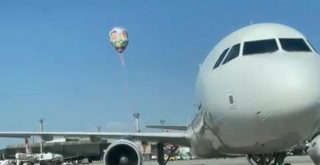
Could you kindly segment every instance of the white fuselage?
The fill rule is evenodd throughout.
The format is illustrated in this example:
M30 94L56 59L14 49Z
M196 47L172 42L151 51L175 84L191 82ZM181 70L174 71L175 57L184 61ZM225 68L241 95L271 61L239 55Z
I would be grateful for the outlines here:
M309 52L289 52L281 49L279 42L279 50L272 53L268 53L257 55L241 56L213 70L213 66L221 51L216 51L215 49L225 49L222 47L229 47L237 42L241 43L241 49L244 41L236 34L238 40L230 45L223 42L230 40L230 37L224 40L212 51L201 66L197 82L197 92L200 97L201 105L198 116L193 122L188 130L190 134L191 146L197 155L211 157L219 153L226 153L255 154L279 152L287 149L293 145L306 139L312 135L318 127L320 120L320 57L313 49ZM278 29L273 27L272 31ZM245 30L240 31L234 33L240 33ZM285 36L287 39L291 36ZM279 38L275 36L271 38Z

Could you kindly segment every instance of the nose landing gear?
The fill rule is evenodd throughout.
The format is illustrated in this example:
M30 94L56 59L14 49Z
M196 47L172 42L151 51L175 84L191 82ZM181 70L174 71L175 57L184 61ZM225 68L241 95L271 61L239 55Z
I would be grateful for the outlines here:
M251 165L283 165L285 157L286 157L286 153L284 152L280 152L278 153L268 154L252 155L248 155L247 158L250 164ZM291 165L286 163L285 165Z

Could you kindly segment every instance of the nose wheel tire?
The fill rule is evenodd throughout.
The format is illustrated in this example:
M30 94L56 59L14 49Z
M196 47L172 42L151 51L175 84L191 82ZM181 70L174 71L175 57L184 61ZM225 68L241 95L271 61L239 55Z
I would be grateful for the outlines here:
M281 152L279 153L267 154L251 155L251 154L247 156L248 161L250 164L251 165L283 165L285 157L286 157L286 153L285 152ZM287 163L286 163L285 165L291 165Z

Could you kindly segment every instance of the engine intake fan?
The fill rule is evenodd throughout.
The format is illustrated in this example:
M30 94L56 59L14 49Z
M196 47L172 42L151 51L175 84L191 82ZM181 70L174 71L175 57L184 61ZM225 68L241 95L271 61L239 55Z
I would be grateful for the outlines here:
M108 148L105 151L103 159L105 165L142 165L142 163L143 161L141 152L138 146L133 142L128 140L122 139L120 140L118 140L110 144Z

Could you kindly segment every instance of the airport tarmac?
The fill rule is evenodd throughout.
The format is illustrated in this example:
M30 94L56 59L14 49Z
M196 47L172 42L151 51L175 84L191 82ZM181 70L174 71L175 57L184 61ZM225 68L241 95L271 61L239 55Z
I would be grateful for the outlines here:
M236 158L229 158L223 159L225 158L213 159L206 159L188 160L183 160L171 161L166 165L249 165L248 161L247 161L246 157L240 157ZM307 156L290 156L286 158L285 163L289 163L292 165L314 165L314 164L310 158L310 157L306 155ZM156 161L144 161L143 165L158 165ZM101 162L96 162L92 164L99 165L103 165L103 163Z

